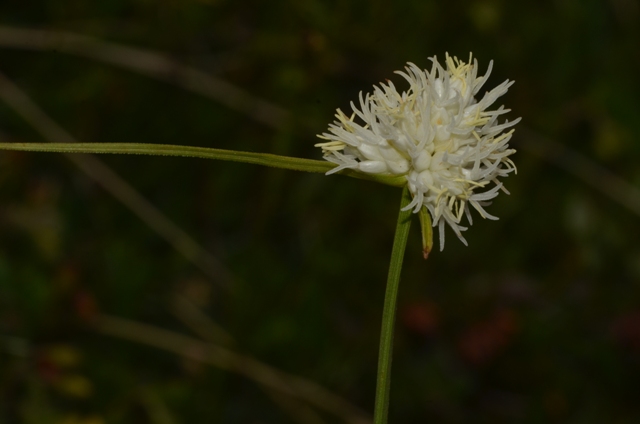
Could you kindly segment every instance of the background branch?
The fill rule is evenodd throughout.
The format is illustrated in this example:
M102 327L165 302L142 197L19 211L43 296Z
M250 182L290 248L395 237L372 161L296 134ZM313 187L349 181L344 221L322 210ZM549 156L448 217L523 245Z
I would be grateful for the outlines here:
M65 156L73 163L86 175L95 181L142 220L149 227L165 240L179 253L203 272L220 286L228 288L233 280L232 273L218 260L189 235L145 198L121 177L95 156L84 154L66 154ZM55 143L76 143L75 138L52 119L15 84L0 72L0 98L40 133L45 140Z
M306 401L310 404L340 417L347 423L364 424L371 422L366 413L345 400L314 383L302 378L279 371L272 367L245 355L238 354L230 350L211 343L206 343L190 337L163 329L129 320L102 314L97 317L95 323L95 329L101 333L154 347L163 350L194 360L211 364L219 368L242 375L249 379L254 381L265 387L276 390L294 398Z
M171 83L190 91L210 98L232 109L247 115L258 122L273 128L279 128L289 119L289 112L269 102L256 97L230 83L199 70L182 64L159 52L103 41L97 38L63 31L27 29L0 25L0 47L41 51L45 50L71 54L116 65L156 79Z

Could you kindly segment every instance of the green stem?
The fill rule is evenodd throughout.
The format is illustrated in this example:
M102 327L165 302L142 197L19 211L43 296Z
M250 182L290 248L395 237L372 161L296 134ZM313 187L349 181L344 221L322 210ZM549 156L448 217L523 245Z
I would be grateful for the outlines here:
M393 335L398 290L403 259L411 222L411 210L404 211L400 210L396 227L387 282L384 304L380 342L377 382L374 415L374 424L387 424L390 385L390 378L392 359ZM401 210L411 201L411 196L406 185L402 191Z
M302 171L324 173L336 166L326 161L295 158L270 154L247 152L210 148L186 146L143 143L0 143L0 149L66 153L130 154L191 157L241 162Z
M240 162L291 170L318 173L325 173L337 166L327 161L298 158L271 154L188 146L155 144L147 143L0 143L0 150L69 153L127 154L190 157ZM338 173L351 177L379 182L385 184L399 187L406 184L405 176L391 176L367 174L347 169Z

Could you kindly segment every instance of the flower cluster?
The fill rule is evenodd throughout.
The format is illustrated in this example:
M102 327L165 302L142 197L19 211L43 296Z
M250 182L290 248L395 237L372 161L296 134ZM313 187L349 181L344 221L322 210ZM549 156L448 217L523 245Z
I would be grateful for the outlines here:
M514 130L505 131L521 120L498 122L498 117L510 111L502 106L493 110L487 110L514 83L507 80L487 93L479 100L475 98L489 76L492 66L490 62L486 75L477 77L478 63L470 57L467 63L446 54L446 69L433 57L431 71L422 70L412 63L405 68L406 72L396 71L410 83L410 90L399 93L391 81L375 86L373 94L359 95L359 108L352 102L353 115L349 117L338 108L335 122L329 126L329 132L317 136L328 141L315 145L322 148L325 159L338 165L326 174L351 169L365 173L405 177L413 199L407 208L417 212L423 207L427 208L432 218L433 227L439 226L441 251L444 246L444 227L447 223L463 243L467 244L461 232L468 228L460 224L463 213L472 225L470 206L477 210L483 218L498 219L485 211L484 207L502 190L508 193L499 180L517 169L509 157L516 151L507 146ZM357 115L364 124L353 121Z

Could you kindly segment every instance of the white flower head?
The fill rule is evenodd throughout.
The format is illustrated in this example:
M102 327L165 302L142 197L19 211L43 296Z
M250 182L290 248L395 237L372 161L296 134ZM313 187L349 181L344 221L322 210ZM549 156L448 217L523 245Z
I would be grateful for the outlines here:
M441 251L444 246L444 227L447 223L463 243L467 244L461 232L467 229L461 222L463 211L470 225L472 221L470 207L476 209L483 218L498 220L483 209L501 190L508 193L499 180L517 169L509 157L516 151L507 146L514 130L505 131L516 124L520 119L499 123L499 117L511 110L501 107L489 110L498 98L505 94L513 82L508 80L476 99L492 68L491 61L485 76L478 76L478 63L470 54L468 64L446 54L446 69L433 57L431 71L422 70L411 62L405 67L406 72L395 71L409 82L409 90L399 93L391 81L375 86L373 94L359 95L359 108L351 101L352 114L349 118L338 108L335 122L329 125L329 132L317 136L328 141L315 145L322 148L325 159L338 165L326 174L348 169L370 174L405 177L413 199L407 207L417 213L424 205L432 216L432 225L439 227ZM357 115L363 124L353 121Z

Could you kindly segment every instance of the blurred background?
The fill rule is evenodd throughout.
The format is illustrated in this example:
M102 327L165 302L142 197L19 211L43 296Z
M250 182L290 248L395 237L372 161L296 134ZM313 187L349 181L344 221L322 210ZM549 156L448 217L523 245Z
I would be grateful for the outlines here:
M200 0L180 1L111 0L107 2L6 0L0 6L0 140L4 142L74 141L167 143L242 150L321 159L315 135L324 131L338 106L346 111L359 93L388 78L405 90L404 80L392 73L411 61L426 69L433 55L477 56L482 73L495 60L488 88L510 78L517 82L500 101L513 110L507 118L524 117L513 138L519 172L504 181L512 195L501 195L488 210L500 221L475 220L465 248L448 230L446 248L423 261L416 219L412 228L399 295L390 410L390 423L639 423L640 335L640 100L640 5L634 0L479 1L256 1ZM384 286L401 191L358 180L195 159L130 156L85 156L1 151L0 156L0 423L366 423L371 419Z

